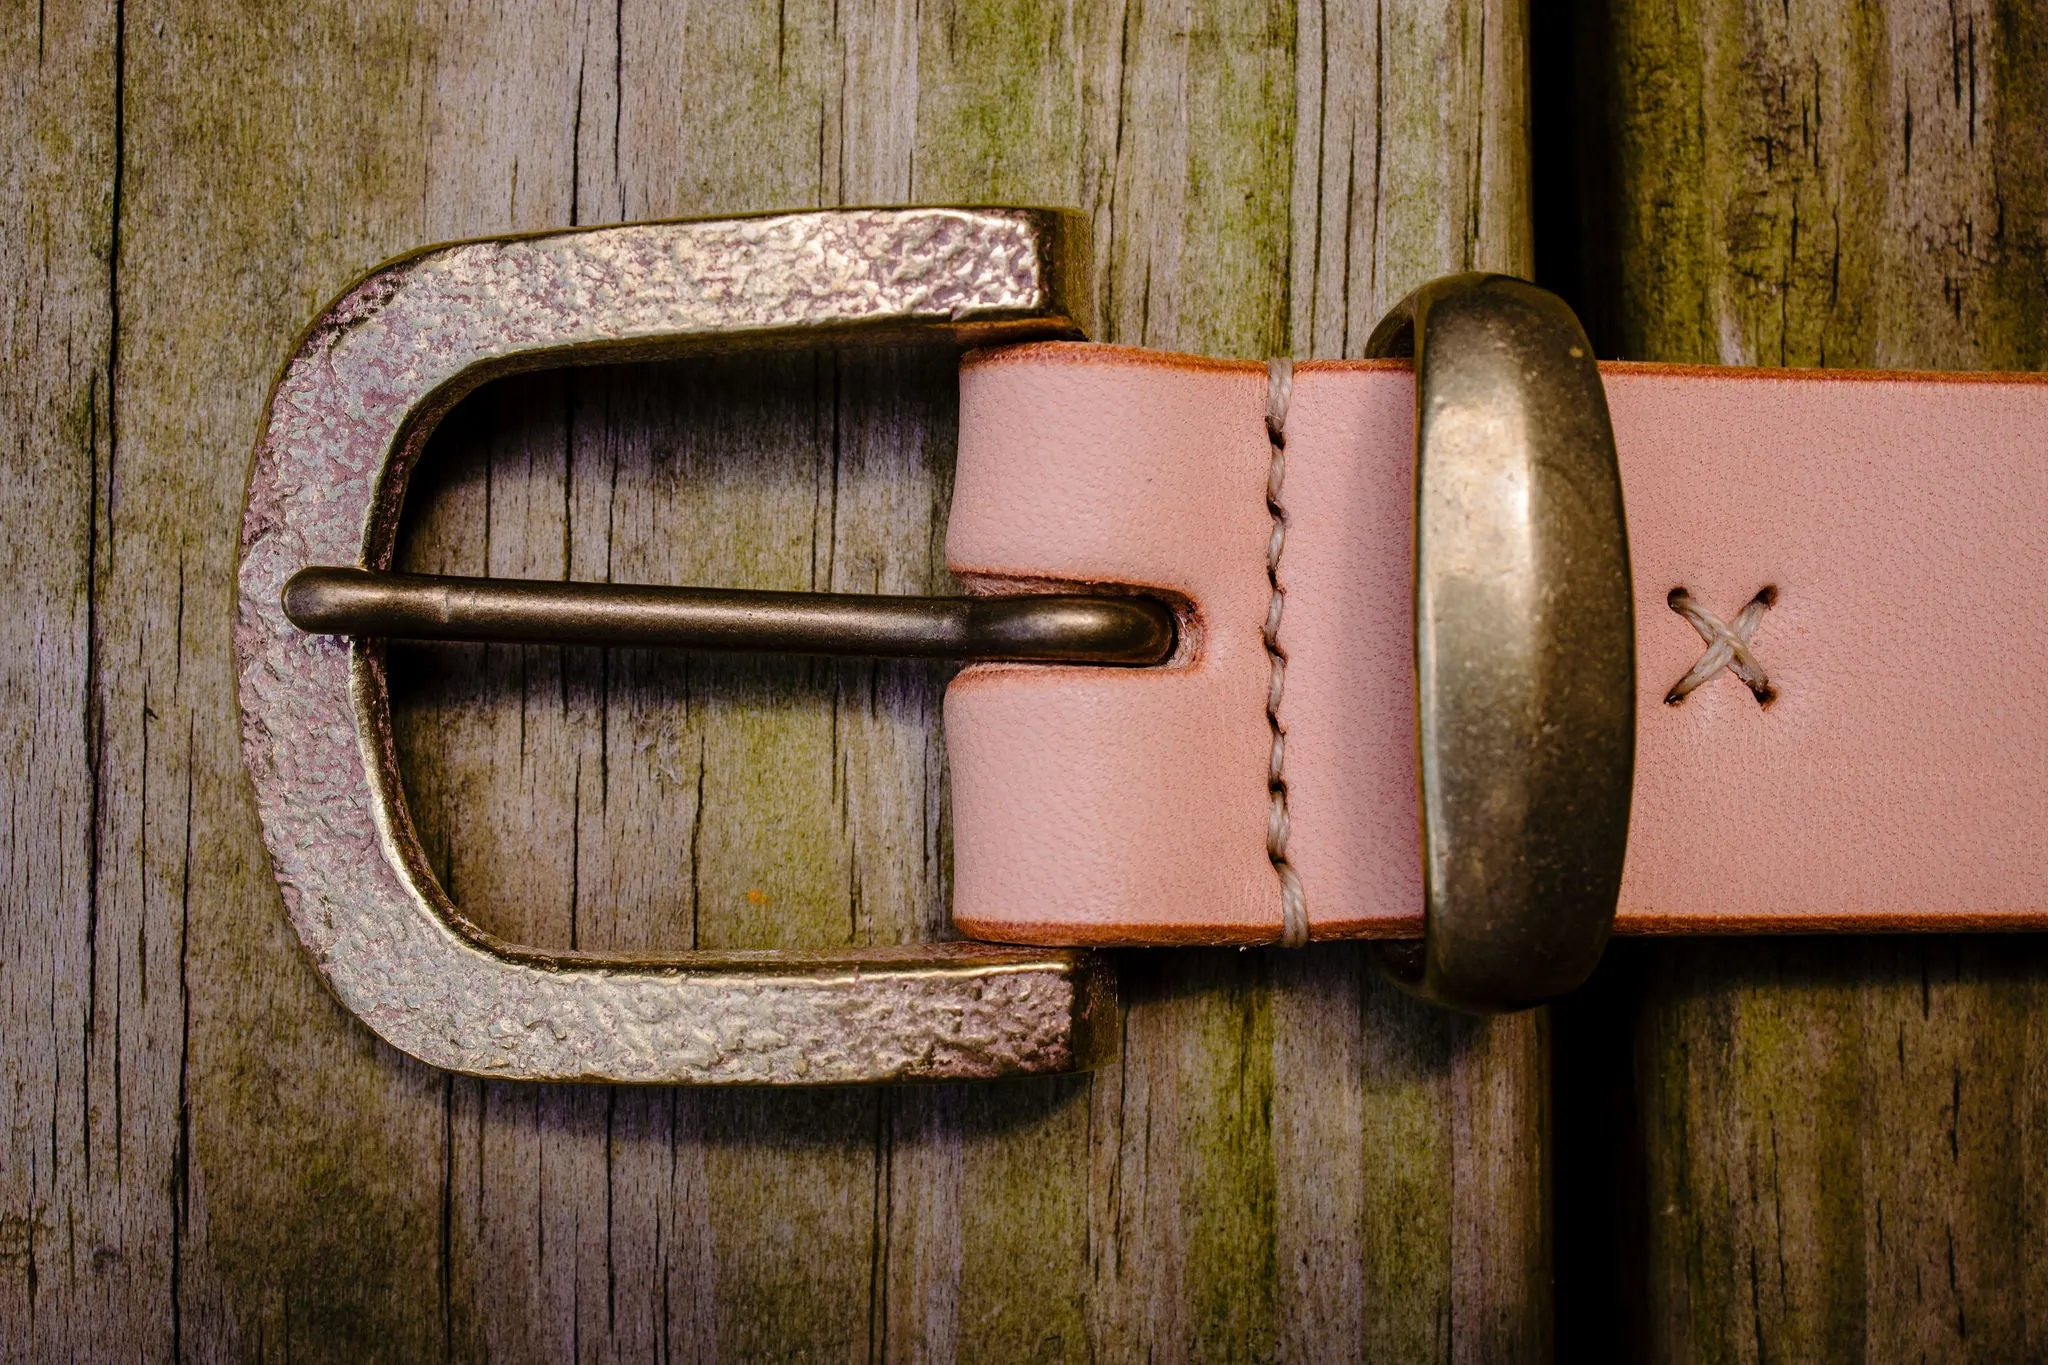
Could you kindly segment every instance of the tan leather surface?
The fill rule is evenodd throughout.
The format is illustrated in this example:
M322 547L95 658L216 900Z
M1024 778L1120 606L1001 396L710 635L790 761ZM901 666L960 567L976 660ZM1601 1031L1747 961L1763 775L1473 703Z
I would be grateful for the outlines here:
M1640 726L1630 845L1617 930L1635 933L2030 927L2048 923L2048 621L2034 597L2048 567L2048 383L2036 378L1864 374L1604 366L1621 461L1637 596ZM1057 343L981 354L963 366L959 469L948 550L955 571L982 587L1046 580L1159 589L1188 603L1192 627L1174 664L1151 670L978 666L960 674L945 703L955 808L955 923L980 938L1062 943L1261 942L1279 936L1279 883L1267 855L1266 552L1264 366ZM1300 364L1287 429L1283 722L1294 859L1316 937L1415 935L1421 927L1410 594L1413 386L1402 364ZM1678 586L1726 621L1766 584L1779 590L1753 641L1777 691L1768 707L1726 672L1673 707L1663 697L1705 646L1666 598Z

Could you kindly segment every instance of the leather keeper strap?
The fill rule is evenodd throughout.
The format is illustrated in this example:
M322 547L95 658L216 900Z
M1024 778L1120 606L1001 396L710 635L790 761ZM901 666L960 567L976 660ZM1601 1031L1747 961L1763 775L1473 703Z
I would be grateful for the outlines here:
M2048 630L2039 595L2048 561L2048 381L2037 378L1764 371L1613 364L1603 368L1621 462L1636 600L1640 727L1628 857L1616 926L1618 933L2035 928L2048 922ZM978 665L959 674L945 701L955 815L955 924L974 937L1037 943L1267 942L1281 936L1281 884L1268 850L1271 660L1262 637L1271 602L1266 368L1114 347L1051 343L978 354L963 366L959 468L947 551L954 571L977 587L1038 583L1130 585L1187 605L1180 655L1154 670ZM1281 725L1291 861L1301 880L1312 937L1414 937L1422 930L1412 614L1414 382L1405 363L1299 363L1285 427ZM1670 605L1675 590L1728 626L1767 587L1776 595L1752 615L1751 648L1769 678L1770 701L1725 669L1673 705L1665 697L1708 649L1700 627Z

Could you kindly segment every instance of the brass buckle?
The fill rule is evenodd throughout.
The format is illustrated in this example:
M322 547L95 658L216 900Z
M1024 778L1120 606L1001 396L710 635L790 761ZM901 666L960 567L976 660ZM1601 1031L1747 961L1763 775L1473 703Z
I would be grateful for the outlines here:
M254 461L243 525L235 638L245 756L272 865L296 931L340 1001L390 1044L434 1066L473 1074L539 1080L729 1084L813 1084L986 1077L1085 1069L1113 1054L1114 980L1095 954L954 943L813 953L696 952L634 958L538 950L503 942L467 920L438 885L411 825L396 768L381 645L320 631L1144 663L1172 649L1170 612L1130 599L864 599L401 578L388 570L408 476L435 424L478 383L519 370L751 346L942 339L968 344L1083 335L1087 313L1086 223L1078 215L1042 210L908 209L831 211L572 231L432 247L381 266L342 294L308 329L274 387Z
M1592 973L1611 931L1622 876L1632 785L1636 712L1633 599L1618 459L1600 376L1584 331L1564 301L1524 280L1465 273L1426 284L1389 312L1367 343L1369 355L1415 357L1417 413L1414 618L1425 896L1425 939L1381 954L1394 978L1428 999L1467 1010L1517 1010L1569 992Z

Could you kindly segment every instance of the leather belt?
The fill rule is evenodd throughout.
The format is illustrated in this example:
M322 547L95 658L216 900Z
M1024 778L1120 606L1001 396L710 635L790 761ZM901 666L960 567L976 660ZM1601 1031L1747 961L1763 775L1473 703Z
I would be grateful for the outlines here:
M756 1084L982 1077L1089 1067L1114 1053L1112 972L1087 946L1364 937L1422 945L1389 954L1398 978L1447 1004L1518 1008L1568 989L1591 970L1608 933L2039 927L2048 917L2048 720L2041 703L2048 649L2035 586L2048 566L2048 384L2036 378L1812 374L1593 364L1569 309L1526 282L1467 275L1424 287L1375 333L1376 350L1416 349L1416 362L1243 364L1076 343L1088 316L1085 221L1052 210L900 209L640 225L435 247L379 268L339 296L304 335L273 391L250 478L235 635L246 759L275 872L298 933L341 1000L387 1040L436 1066L511 1078ZM956 927L1015 947L955 943L800 954L688 953L609 957L501 943L464 916L436 881L410 824L392 745L379 636L594 642L969 658L945 702L955 807ZM848 344L914 335L986 347L962 367L961 446L948 556L977 599L913 599L412 577L387 573L408 473L436 421L476 383L516 369L761 344Z
M1601 366L1619 456L1634 584L1638 669L1636 774L1617 932L1688 933L2039 928L2048 910L2048 636L2036 587L2048 569L2048 384L2041 377L1769 371L1613 363ZM1267 848L1267 439L1265 367L1107 346L1044 344L976 354L963 368L959 470L947 552L955 572L986 588L1011 580L1114 583L1156 588L1190 603L1201 643L1173 666L1136 672L975 666L955 680L945 710L956 809L956 924L977 937L1045 943L1267 942L1281 936L1281 900ZM1286 422L1285 749L1294 860L1314 938L1413 937L1422 929L1413 629L1414 379L1405 362L1299 363ZM1769 679L1765 702L1730 670L1667 702L1707 645L1671 601L1678 591L1726 624L1769 589L1750 642Z

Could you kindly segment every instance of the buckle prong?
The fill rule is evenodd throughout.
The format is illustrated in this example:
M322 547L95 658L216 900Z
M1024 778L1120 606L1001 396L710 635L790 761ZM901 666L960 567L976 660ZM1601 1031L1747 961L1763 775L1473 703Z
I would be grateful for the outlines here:
M1141 666L1163 662L1175 648L1175 615L1166 605L1148 597L1080 594L968 597L924 597L733 590L403 574L338 567L311 567L294 573L283 590L283 612L292 623L308 633L444 641L482 641L964 660Z

